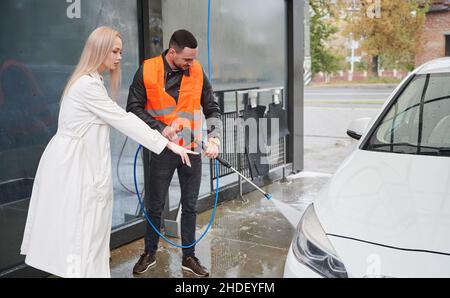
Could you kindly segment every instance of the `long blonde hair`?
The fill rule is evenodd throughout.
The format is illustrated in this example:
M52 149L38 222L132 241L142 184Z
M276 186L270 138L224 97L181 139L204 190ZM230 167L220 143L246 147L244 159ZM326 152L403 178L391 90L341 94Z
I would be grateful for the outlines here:
M97 71L100 66L101 66L113 49L115 40L117 37L121 38L120 33L112 28L106 27L99 27L92 32L87 40L80 58L79 62L64 89L62 99L64 97L70 88L80 77ZM110 96L116 101L120 87L121 73L120 64L116 69L110 71Z

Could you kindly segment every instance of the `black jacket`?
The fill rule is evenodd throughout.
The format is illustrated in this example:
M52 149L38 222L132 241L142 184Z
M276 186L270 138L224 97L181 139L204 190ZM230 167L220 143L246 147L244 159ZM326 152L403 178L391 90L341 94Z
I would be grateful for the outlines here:
M167 125L153 118L145 109L147 100L146 91L143 79L143 71L141 66L136 73L131 86L130 86L126 110L135 114L152 128L162 132ZM207 118L208 137L221 137L221 131L222 127L216 127L220 125L218 121L212 122L217 125L210 125L208 119L217 118L221 115L221 112L218 104L215 99L211 85L205 73L204 72L203 88L201 98L201 104L206 120ZM177 101L179 96L179 88L180 88L183 75L189 75L189 71L172 70L165 57L165 54L162 54L165 71L165 91Z

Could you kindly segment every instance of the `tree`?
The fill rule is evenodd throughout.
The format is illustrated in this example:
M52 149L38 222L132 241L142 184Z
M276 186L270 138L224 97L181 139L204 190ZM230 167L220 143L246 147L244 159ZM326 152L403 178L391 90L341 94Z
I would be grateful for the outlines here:
M397 68L409 69L414 63L415 52L419 41L420 28L424 25L426 11L430 0L360 0L356 1L342 0L340 2L341 7L347 6L347 12L346 17L348 24L345 31L361 38L361 46L362 50L372 57L372 73L378 77L378 69L379 57L381 56L388 61L392 61Z
M334 34L338 32L338 28L332 24L332 20L335 16L337 11L335 6L328 0L310 0L309 2L312 14L310 27L311 33L311 65L313 76L319 72L323 72L327 74L337 71L339 68L339 63L341 59L339 56L333 54L331 50L327 48L326 43L331 39Z

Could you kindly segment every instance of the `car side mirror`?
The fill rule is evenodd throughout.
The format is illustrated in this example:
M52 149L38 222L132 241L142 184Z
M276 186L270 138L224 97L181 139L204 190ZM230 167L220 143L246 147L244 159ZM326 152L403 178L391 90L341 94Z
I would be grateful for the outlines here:
M354 120L350 123L350 124L347 130L347 135L354 139L355 139L359 141L366 131L372 119L370 118L359 118Z

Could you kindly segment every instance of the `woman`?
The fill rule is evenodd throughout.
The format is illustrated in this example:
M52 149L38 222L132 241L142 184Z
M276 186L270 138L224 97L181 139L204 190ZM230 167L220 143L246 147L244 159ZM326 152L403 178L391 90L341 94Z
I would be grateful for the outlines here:
M190 165L189 155L194 153L168 141L157 132L150 128L134 114L126 112L111 100L103 83L102 73L109 70L110 76L111 94L115 97L119 89L122 42L118 32L105 26L95 30L88 39L78 64L64 91L62 99L57 133L50 142L43 154L36 175L20 254L26 255L25 263L31 266L61 277L110 277L109 258L110 252L109 245L112 220L113 188L111 169L110 137L110 125L154 152L158 154L166 147L180 156L184 163Z

